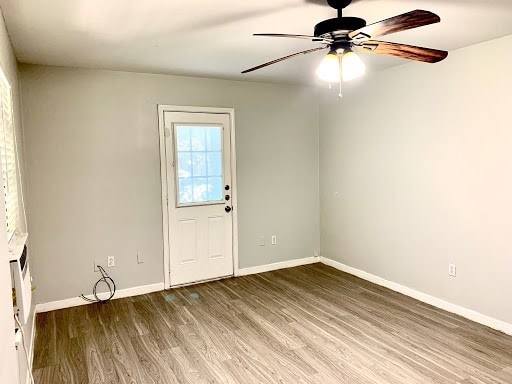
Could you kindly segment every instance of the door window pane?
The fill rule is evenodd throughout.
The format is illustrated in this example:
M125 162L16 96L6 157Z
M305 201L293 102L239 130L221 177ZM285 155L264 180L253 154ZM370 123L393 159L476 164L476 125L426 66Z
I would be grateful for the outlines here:
M219 132L215 130L207 130L206 133L206 138L207 150L210 151L220 152L221 150L221 137L220 132Z
M193 165L193 173L194 177L200 177L207 176L207 169L206 164L207 160L206 156L206 152L194 152L192 153Z
M177 131L177 150L180 151L190 151L191 147L191 135L190 128L186 126L182 127L181 128L181 129Z
M177 161L176 168L178 206L197 203L222 202L223 198L222 130L222 126L205 126L175 125L176 151L176 157Z
M207 156L208 172L208 176L222 176L222 159L221 152L208 152Z
M191 143L192 151L205 151L206 149L206 132L205 127L190 127L191 133Z
M208 190L207 179L207 178L199 178L193 177L193 182L194 202L204 202L208 201L207 190Z
M180 178L179 181L179 199L181 203L192 203L193 201L192 179L190 178L186 179L184 178Z
M192 166L191 153L189 152L178 152L178 177L181 178L187 178L192 177Z
M208 199L211 201L218 201L223 199L223 188L222 177L209 177L208 180L208 187L209 185L208 194Z

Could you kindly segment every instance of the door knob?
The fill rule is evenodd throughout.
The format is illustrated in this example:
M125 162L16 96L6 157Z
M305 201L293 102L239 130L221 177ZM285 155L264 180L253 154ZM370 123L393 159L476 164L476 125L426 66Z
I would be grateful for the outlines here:
M225 200L228 201L230 200L230 196L229 195L225 195Z
M230 186L229 185L225 185L225 189L226 191L230 190Z
M232 209L230 206L226 206L225 209L225 211L229 213Z

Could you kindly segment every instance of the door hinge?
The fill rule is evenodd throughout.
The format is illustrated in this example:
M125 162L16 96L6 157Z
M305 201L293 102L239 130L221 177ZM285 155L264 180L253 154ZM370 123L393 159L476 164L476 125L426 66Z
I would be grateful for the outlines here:
M168 128L164 128L164 135L165 137L169 137L170 135L170 129Z

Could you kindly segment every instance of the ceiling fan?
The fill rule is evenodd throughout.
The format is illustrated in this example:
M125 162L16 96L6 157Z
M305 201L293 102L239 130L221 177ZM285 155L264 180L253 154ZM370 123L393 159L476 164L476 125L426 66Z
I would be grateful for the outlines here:
M316 71L317 76L321 79L332 83L351 80L364 74L365 68L363 63L353 50L369 53L388 55L429 63L435 63L447 58L448 52L440 50L395 43L373 40L377 37L440 22L440 17L431 12L423 10L416 10L393 17L368 25L364 19L356 17L343 17L343 9L350 4L353 0L326 0L330 7L337 9L338 17L321 21L315 26L313 35L304 35L265 33L253 34L257 36L276 37L303 39L318 42L321 46L282 57L243 71L242 73L248 73L291 58L323 50L329 50Z

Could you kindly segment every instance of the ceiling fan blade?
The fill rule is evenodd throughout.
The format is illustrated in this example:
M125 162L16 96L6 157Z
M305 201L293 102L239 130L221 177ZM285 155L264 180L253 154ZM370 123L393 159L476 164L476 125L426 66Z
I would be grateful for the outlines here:
M448 53L449 52L440 50L420 47L374 40L369 40L355 46L360 48L364 52L388 55L399 57L411 60L420 61L430 63L435 63L441 61L447 57Z
M423 10L415 10L410 12L406 13L380 21L350 32L348 36L355 41L368 39L393 33L415 28L440 22L440 17L432 12Z
M303 51L298 52L278 59L265 63L249 69L245 70L241 72L242 74L254 71L273 64L292 58L298 56L322 50L328 48L321 46L323 47L319 47Z
M333 42L333 40L328 38L324 38L315 36L306 35L288 34L266 33L256 33L258 34L253 34L253 36L274 37L294 38L320 42L324 42L328 43Z

